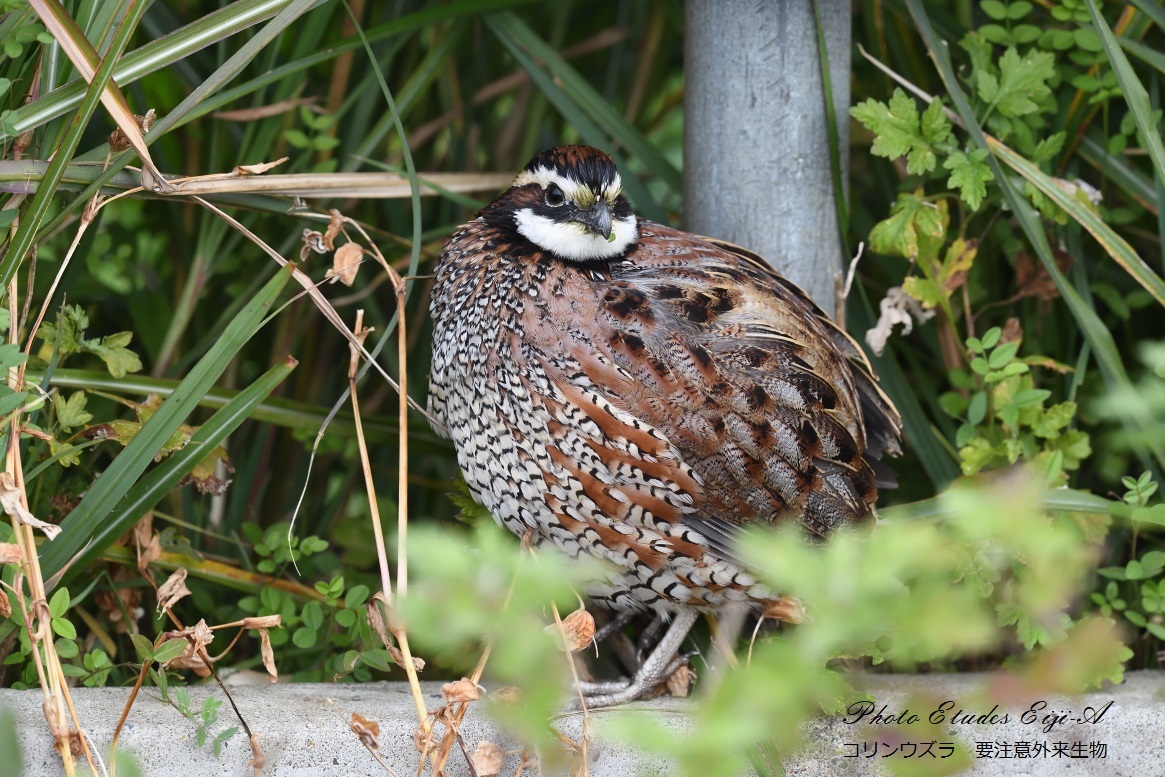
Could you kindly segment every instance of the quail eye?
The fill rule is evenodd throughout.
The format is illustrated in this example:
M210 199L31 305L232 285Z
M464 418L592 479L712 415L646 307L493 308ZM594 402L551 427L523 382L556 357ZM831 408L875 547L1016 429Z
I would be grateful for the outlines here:
M552 183L547 189L545 195L545 200L548 206L559 206L565 203L566 199L565 194L558 185Z

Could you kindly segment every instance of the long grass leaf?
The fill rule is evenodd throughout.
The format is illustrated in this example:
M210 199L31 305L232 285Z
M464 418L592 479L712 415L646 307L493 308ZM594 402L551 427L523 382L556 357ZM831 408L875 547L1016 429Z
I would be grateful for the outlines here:
M1114 505L1122 504L1088 492L1066 488L1049 490L1040 497L1040 508L1048 510L1061 510L1091 514L1110 514ZM879 511L879 516L884 520L916 521L942 518L949 514L949 503L940 496L906 504L895 505Z
M111 513L102 520L90 543L74 561L71 570L82 570L125 532L185 477L209 452L213 450L245 421L273 390L292 372L298 362L288 357L242 391L196 430L182 449L172 454L133 485ZM57 567L45 566L45 573L50 576L57 572Z
M167 35L126 54L116 64L113 73L113 80L123 87L189 56L194 53L250 27L272 16L291 0L240 0L227 7L213 12ZM77 108L80 104L87 89L84 80L77 78L15 110L8 116L13 136L42 125Z
M20 264L35 241L36 234L49 209L50 203L65 169L75 153L83 134L101 99L117 60L126 47L146 4L140 2L127 16L123 22L109 52L95 72L88 90L76 115L69 124L46 172L44 180L22 216L18 229L0 263L0 288L7 288ZM133 154L126 154L127 162Z
M1165 10L1160 3L1160 0L1130 0L1132 5L1151 19L1160 27L1165 29Z
M288 265L279 271L243 309L217 342L190 372L88 490L78 505L61 523L62 533L45 547L41 564L53 574L62 569L71 558L95 538L113 541L103 527L114 508L134 485L166 442L197 406L200 399L208 392L236 354L258 329L292 275L294 265ZM103 546L98 541L85 550L87 555L102 550Z
M121 379L112 378L107 372L73 369L58 369L52 374L51 385L60 388L83 389L101 391L122 396L141 396L156 395L164 399L172 394L179 385L178 380L137 375L128 375ZM278 397L269 397L257 406L251 416L253 420L281 427L314 434L327 414L327 409L319 406ZM365 416L363 422L365 435L370 441L391 442L397 437L396 417L376 416ZM238 390L215 387L197 401L200 408L215 410L225 407L239 395ZM331 431L344 438L354 437L353 420L350 414L341 413L335 418ZM44 386L40 373L30 370L26 376ZM435 435L424 442L443 444Z
M561 82L564 92L630 154L663 180L677 194L682 188L682 176L657 147L651 143L634 127L552 47L548 44L515 14L507 12L495 15L494 23L498 25L537 60L541 60L552 76Z
M1134 56L1138 58L1161 73L1165 75L1165 54L1124 36L1117 36L1117 40L1121 47Z
M1157 213L1159 208L1155 200L1154 182L1140 170L1129 164L1123 156L1110 154L1100 142L1087 135L1082 138L1078 148L1079 156L1088 163L1101 171L1127 195L1151 212Z
M549 101L575 129L585 143L601 147L608 146L612 136L590 117L577 103L575 97L558 84L555 78L535 61L535 55L547 61L543 55L555 53L551 48L531 33L527 36L522 35L525 25L509 14L495 14L486 18L486 23ZM642 215L651 220L664 221L665 213L648 190L635 176L628 174L623 177L624 189ZM625 172L631 169L617 149L608 149L619 168ZM563 71L555 71L561 77Z
M196 90L155 124L145 139L149 146L169 131L213 110L226 102L209 99L243 67L300 15L311 9L311 3L298 3L286 7L258 31L240 50L202 82ZM371 29L367 33L368 41L375 41L401 34L450 18L473 15L529 3L534 0L460 0L409 14ZM231 91L230 99L235 99L320 63L325 62L346 51L362 46L359 36L351 36L338 44L316 54L277 68ZM80 208L101 187L118 174L134 156L127 152L114 157L106 170L84 189L76 199L62 207L59 213L40 230L45 235L56 228Z
M1151 159L1158 178L1165 181L1165 148L1161 136L1161 125L1153 123L1149 95L1134 71L1108 24L1098 10L1094 0L1085 0L1094 25L1099 33L1105 53L1115 74L1123 96L1133 116L1141 138Z
M1101 219L1091 207L1081 202L1062 188L1057 181L1019 154L994 138L986 138L988 146L995 155L1042 192L1089 232L1107 253L1157 300L1159 304L1165 305L1165 281L1144 262L1132 247Z

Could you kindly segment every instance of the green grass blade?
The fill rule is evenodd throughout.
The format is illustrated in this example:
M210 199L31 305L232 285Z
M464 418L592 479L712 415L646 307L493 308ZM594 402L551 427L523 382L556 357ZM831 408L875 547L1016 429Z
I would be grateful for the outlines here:
M920 0L906 0L908 7L956 110L975 145L988 151L987 162L990 166L1004 198L1044 268L1052 279L1094 353L1109 390L1134 391L1114 339L1099 317L1067 280L1056 263L1046 234L1037 214L1027 201L1012 185L1001 166L999 159L990 153L991 148L960 85L951 61L948 45L936 35ZM1152 454L1161 466L1165 466L1165 442L1150 445ZM1125 422L1135 424L1135 419L1125 417Z
M287 5L290 0L240 0L227 7L211 13L163 37L150 42L127 54L118 61L113 72L113 79L123 87L254 25L270 17ZM15 135L40 126L75 109L80 105L86 91L86 82L78 78L13 111L9 120Z
M1084 491L1063 488L1047 490L1040 499L1040 507L1047 510L1061 510L1091 514L1109 514L1114 506L1121 503ZM950 504L939 496L906 504L896 505L879 510L879 516L885 521L912 521L942 519L949 514Z
M68 164L74 155L87 126L100 103L103 92L112 75L116 62L127 45L147 4L139 2L129 10L119 29L108 54L103 59L97 69L76 115L70 123L57 149L41 184L21 218L20 224L0 264L0 287L7 288L20 264L33 244L39 227L47 214L53 194ZM127 153L127 161L134 156Z
M132 486L111 514L101 520L100 527L92 536L92 541L71 566L73 570L82 570L131 527L147 511L151 509L211 451L232 433L294 369L297 362L289 356L284 362L273 367L229 402L196 430L185 447L171 455ZM51 564L46 554L44 572L51 577L60 568L56 564Z
M845 262L849 257L849 220L842 169L839 126L834 101L825 31L821 16L819 0L814 0L813 7L826 119L836 217L838 223L840 244L846 256L838 258Z
M1160 3L1160 0L1130 0L1131 4L1141 12L1151 19L1160 27L1165 29L1165 10Z
M1025 179L1035 186L1089 232L1109 255L1154 297L1161 305L1165 306L1165 281L1144 262L1132 247L1101 219L1095 211L1068 193L1050 176L1041 171L1038 167L1007 146L990 138L987 142L992 152Z
M631 155L643 163L677 193L682 190L682 176L660 151L637 130L551 46L540 37L523 21L513 13L501 13L493 20L534 58L543 62L552 76L560 81L566 94Z
M111 512L141 476L168 439L188 417L242 347L257 331L291 277L293 266L289 265L279 271L243 309L217 342L191 371L89 489L75 509L61 522L62 532L54 541L43 546L42 564L48 575L63 569L74 555L95 537L112 542L118 535L110 535L106 527ZM101 543L92 543L86 553L101 552Z
M665 159L659 168L653 160L663 156L603 101L602 97L559 57L555 51L512 14L503 13L486 17L486 23L549 101L578 132L585 143L596 146L607 146L618 167L625 172L631 169L623 156L608 146L612 137L646 163L677 192L681 189L679 173ZM623 177L624 188L642 215L651 220L663 221L665 214L643 184L635 176L628 174ZM536 63L536 58L546 62L553 74ZM650 148L646 156L640 156L641 146ZM591 117L591 111L600 117L597 121ZM555 79L560 79L563 85L559 86ZM602 102L606 109L597 107Z
M137 375L128 375L120 379L113 378L106 372L71 369L58 369L52 374L51 385L60 388L97 390L120 395L140 396L157 395L164 399L172 394L179 384L178 380ZM272 396L256 406L251 415L253 420L306 433L315 434L327 414L327 408ZM365 437L371 442L395 442L397 434L397 422L394 416L364 416L363 423ZM218 410L238 397L239 391L214 387L198 400L199 408ZM343 438L351 438L355 436L352 414L340 413L334 420L330 431ZM42 374L29 370L28 375L31 380L38 380ZM434 436L429 442L437 443L439 439Z
M1116 75L1121 92L1133 115L1141 138L1146 147L1158 178L1165 181L1165 146L1162 142L1160 126L1153 124L1149 96L1136 74L1107 23L1097 9L1094 0L1085 0L1094 25L1100 35L1105 53Z
M1100 142L1087 135L1082 138L1077 148L1078 156L1102 172L1126 194L1150 211L1158 212L1158 206L1155 201L1154 182L1140 170L1129 164L1123 156L1110 154Z
M1165 74L1165 55L1139 42L1120 35L1117 40L1122 48L1159 72Z

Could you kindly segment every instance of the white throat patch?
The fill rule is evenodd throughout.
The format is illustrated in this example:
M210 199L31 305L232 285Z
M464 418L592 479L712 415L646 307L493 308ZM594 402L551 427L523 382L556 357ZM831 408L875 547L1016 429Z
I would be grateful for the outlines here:
M623 254L638 237L637 221L634 215L619 219L614 219L612 223L612 240L605 239L576 222L560 223L525 208L516 212L515 217L518 232L540 248L562 258L574 261L589 261L614 258Z

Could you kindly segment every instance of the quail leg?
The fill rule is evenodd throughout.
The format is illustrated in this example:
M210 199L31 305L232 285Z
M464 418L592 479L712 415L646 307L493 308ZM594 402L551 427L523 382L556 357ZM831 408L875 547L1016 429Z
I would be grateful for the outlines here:
M696 610L684 610L677 614L663 637L632 679L626 682L580 683L579 690L584 696L587 707L593 709L621 704L641 698L666 679L683 662L676 654L698 616ZM570 702L573 707L581 707L579 699Z

